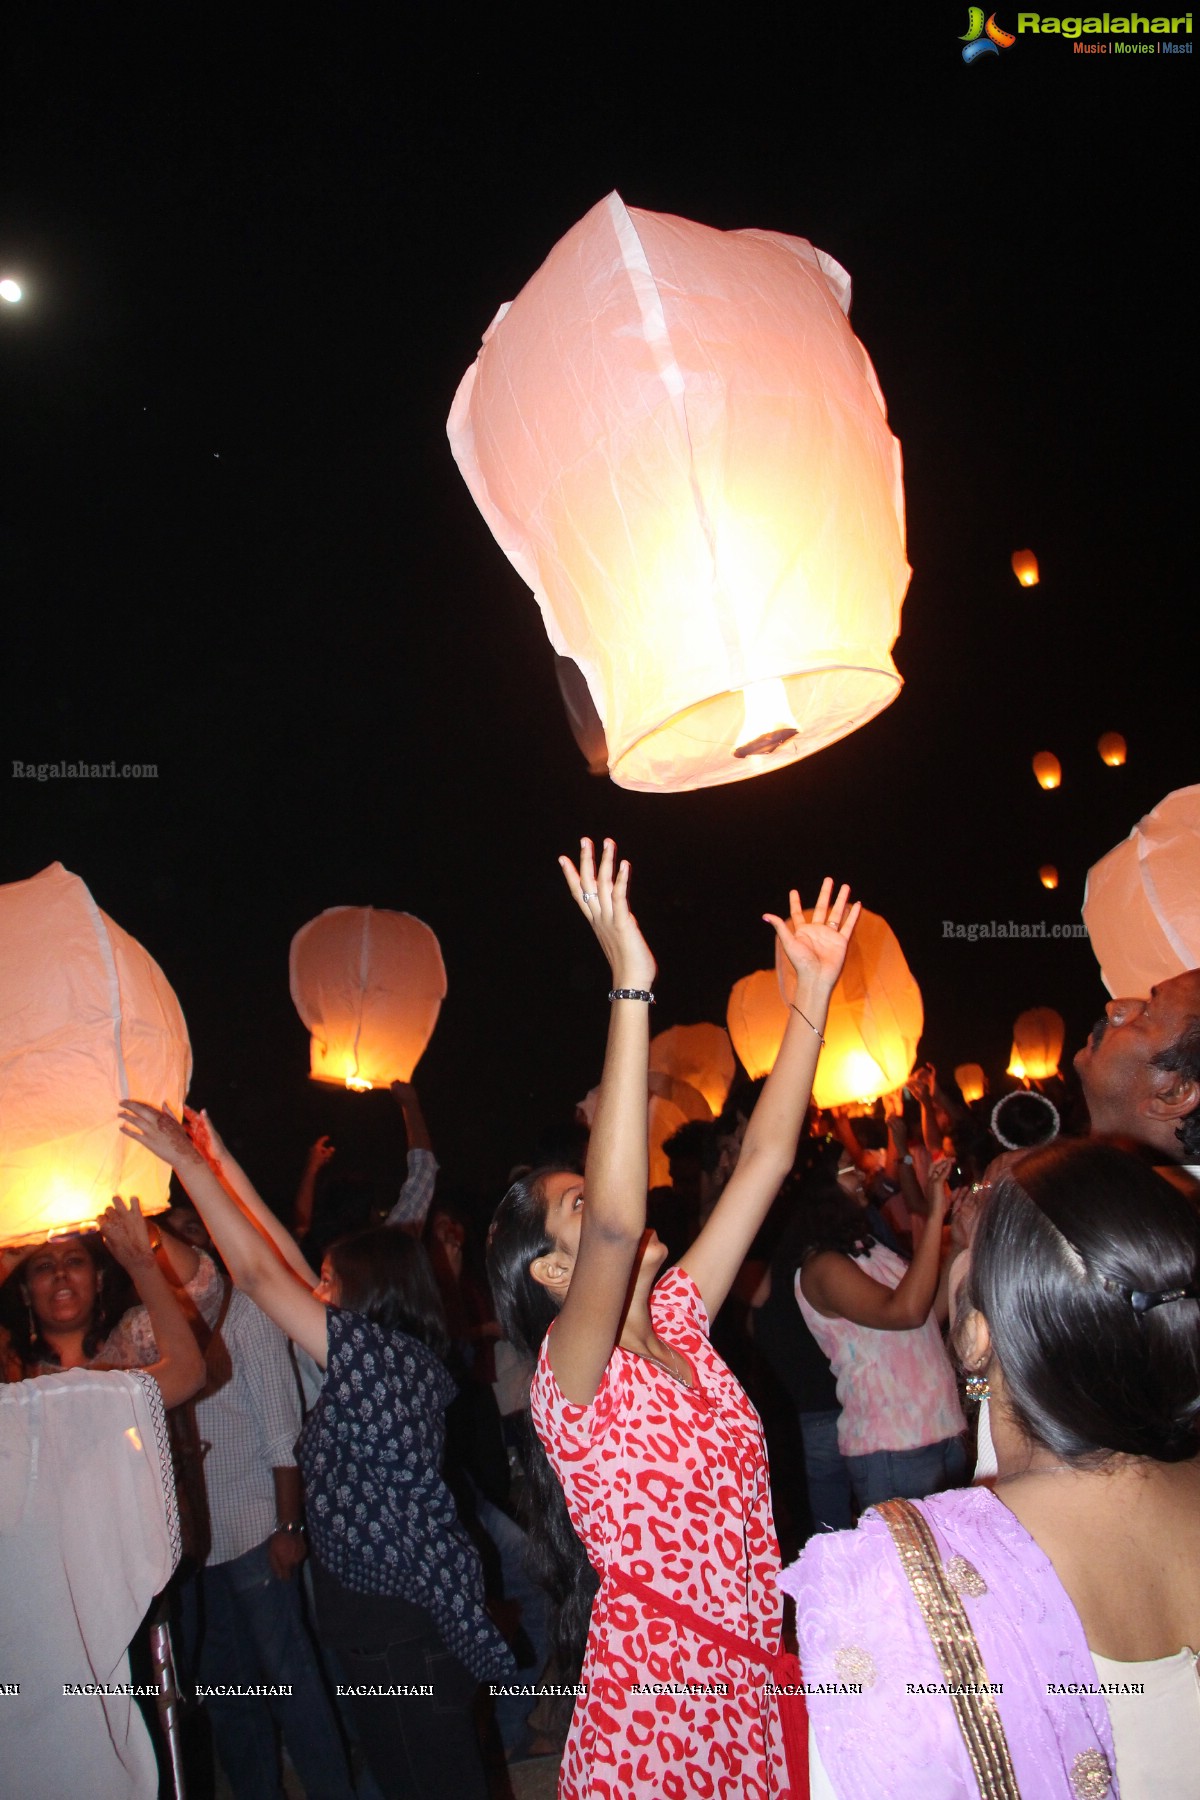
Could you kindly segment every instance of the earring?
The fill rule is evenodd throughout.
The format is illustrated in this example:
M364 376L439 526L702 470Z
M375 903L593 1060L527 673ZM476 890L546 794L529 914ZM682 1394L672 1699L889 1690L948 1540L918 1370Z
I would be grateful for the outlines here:
M986 1375L978 1372L966 1374L965 1391L969 1400L981 1402L985 1400L989 1400L991 1395L990 1384Z

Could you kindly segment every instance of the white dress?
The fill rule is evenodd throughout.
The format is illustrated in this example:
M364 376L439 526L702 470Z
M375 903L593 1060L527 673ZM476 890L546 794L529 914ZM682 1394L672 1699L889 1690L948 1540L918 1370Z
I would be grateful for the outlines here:
M153 1376L138 1372L76 1369L0 1387L0 1787L0 1791L27 1800L63 1800L72 1794L92 1800L155 1800L159 1779L150 1740L132 1695L102 1690L130 1685L127 1646L157 1592L166 1584L179 1558L179 1531L162 1399Z

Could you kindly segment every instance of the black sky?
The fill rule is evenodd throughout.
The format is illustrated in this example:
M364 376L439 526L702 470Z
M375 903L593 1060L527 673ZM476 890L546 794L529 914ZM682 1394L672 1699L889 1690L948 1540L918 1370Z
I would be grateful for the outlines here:
M25 305L0 309L4 636L0 881L62 860L158 959L179 993L195 1040L195 1090L274 1193L285 1192L315 1131L382 1142L388 1103L314 1089L285 974L291 933L326 905L363 902L415 911L440 934L451 990L419 1076L444 1164L491 1185L596 1078L605 1021L604 974L559 886L553 858L584 830L613 833L634 861L639 912L662 965L657 1025L722 1015L731 981L771 959L761 911L832 870L892 922L922 986L934 1059L1001 1061L1020 1007L1057 1005L1076 1045L1103 997L1089 945L945 943L941 921L1077 919L1086 868L1168 790L1196 779L1190 464L1195 411L1191 263L1193 58L1086 56L1046 37L964 66L965 7L579 10L343 7L74 6L10 6L4 27L0 263L27 284ZM537 608L484 527L448 454L443 419L483 329L569 226L612 187L631 205L808 236L854 276L853 324L873 357L905 455L912 580L895 657L908 685L888 712L840 745L781 774L694 796L637 796L589 778L564 722ZM156 762L155 782L32 783L10 777L12 761ZM1064 788L1043 795L1028 762L1044 746L1062 757ZM1103 770L1093 746L1107 728L1129 738L1128 768ZM1043 584L1019 590L1008 557L1026 543L1040 556ZM1037 886L1045 860L1061 870L1056 895Z

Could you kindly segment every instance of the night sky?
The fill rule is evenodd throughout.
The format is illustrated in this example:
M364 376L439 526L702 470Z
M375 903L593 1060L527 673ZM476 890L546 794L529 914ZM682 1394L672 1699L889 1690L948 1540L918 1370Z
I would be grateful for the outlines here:
M448 1174L498 1193L506 1169L598 1079L607 975L554 866L582 831L613 834L634 863L635 907L661 964L656 1026L723 1016L731 982L772 959L763 913L831 871L892 923L925 993L927 1056L1002 1066L1018 1009L1057 1006L1075 1049L1104 997L1089 944L944 942L942 920L1077 920L1086 869L1169 790L1195 780L1193 510L1184 485L1194 427L1190 56L1087 57L1046 36L964 65L965 6L858 8L253 8L10 5L3 28L1 271L24 282L24 304L0 307L4 692L0 728L0 881L62 861L162 964L189 1018L197 1066L193 1087L273 1198L287 1196L311 1137L331 1130L349 1168L399 1151L390 1101L315 1087L286 982L290 935L326 905L366 903L416 912L440 935L450 992L417 1079ZM775 775L689 796L632 795L588 775L566 724L538 609L481 520L449 455L443 421L483 330L568 228L613 187L633 206L807 236L852 272L854 326L874 361L904 453L912 578L895 657L907 684L894 706L837 746ZM32 782L11 777L13 760L157 763L155 781ZM1062 758L1063 789L1043 794L1028 765L1042 747ZM1094 742L1112 728L1129 739L1127 768L1102 768ZM1028 544L1041 560L1041 586L1019 589L1008 557ZM1056 894L1037 883L1042 861L1060 868Z

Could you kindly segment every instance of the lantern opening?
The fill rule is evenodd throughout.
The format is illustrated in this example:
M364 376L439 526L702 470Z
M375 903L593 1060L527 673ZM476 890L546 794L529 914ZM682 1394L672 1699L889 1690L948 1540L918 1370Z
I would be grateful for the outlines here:
M734 748L733 755L738 758L771 754L783 744L797 735L798 728L789 708L787 694L782 682L776 678L749 684L742 690L744 705L744 727L747 737Z

